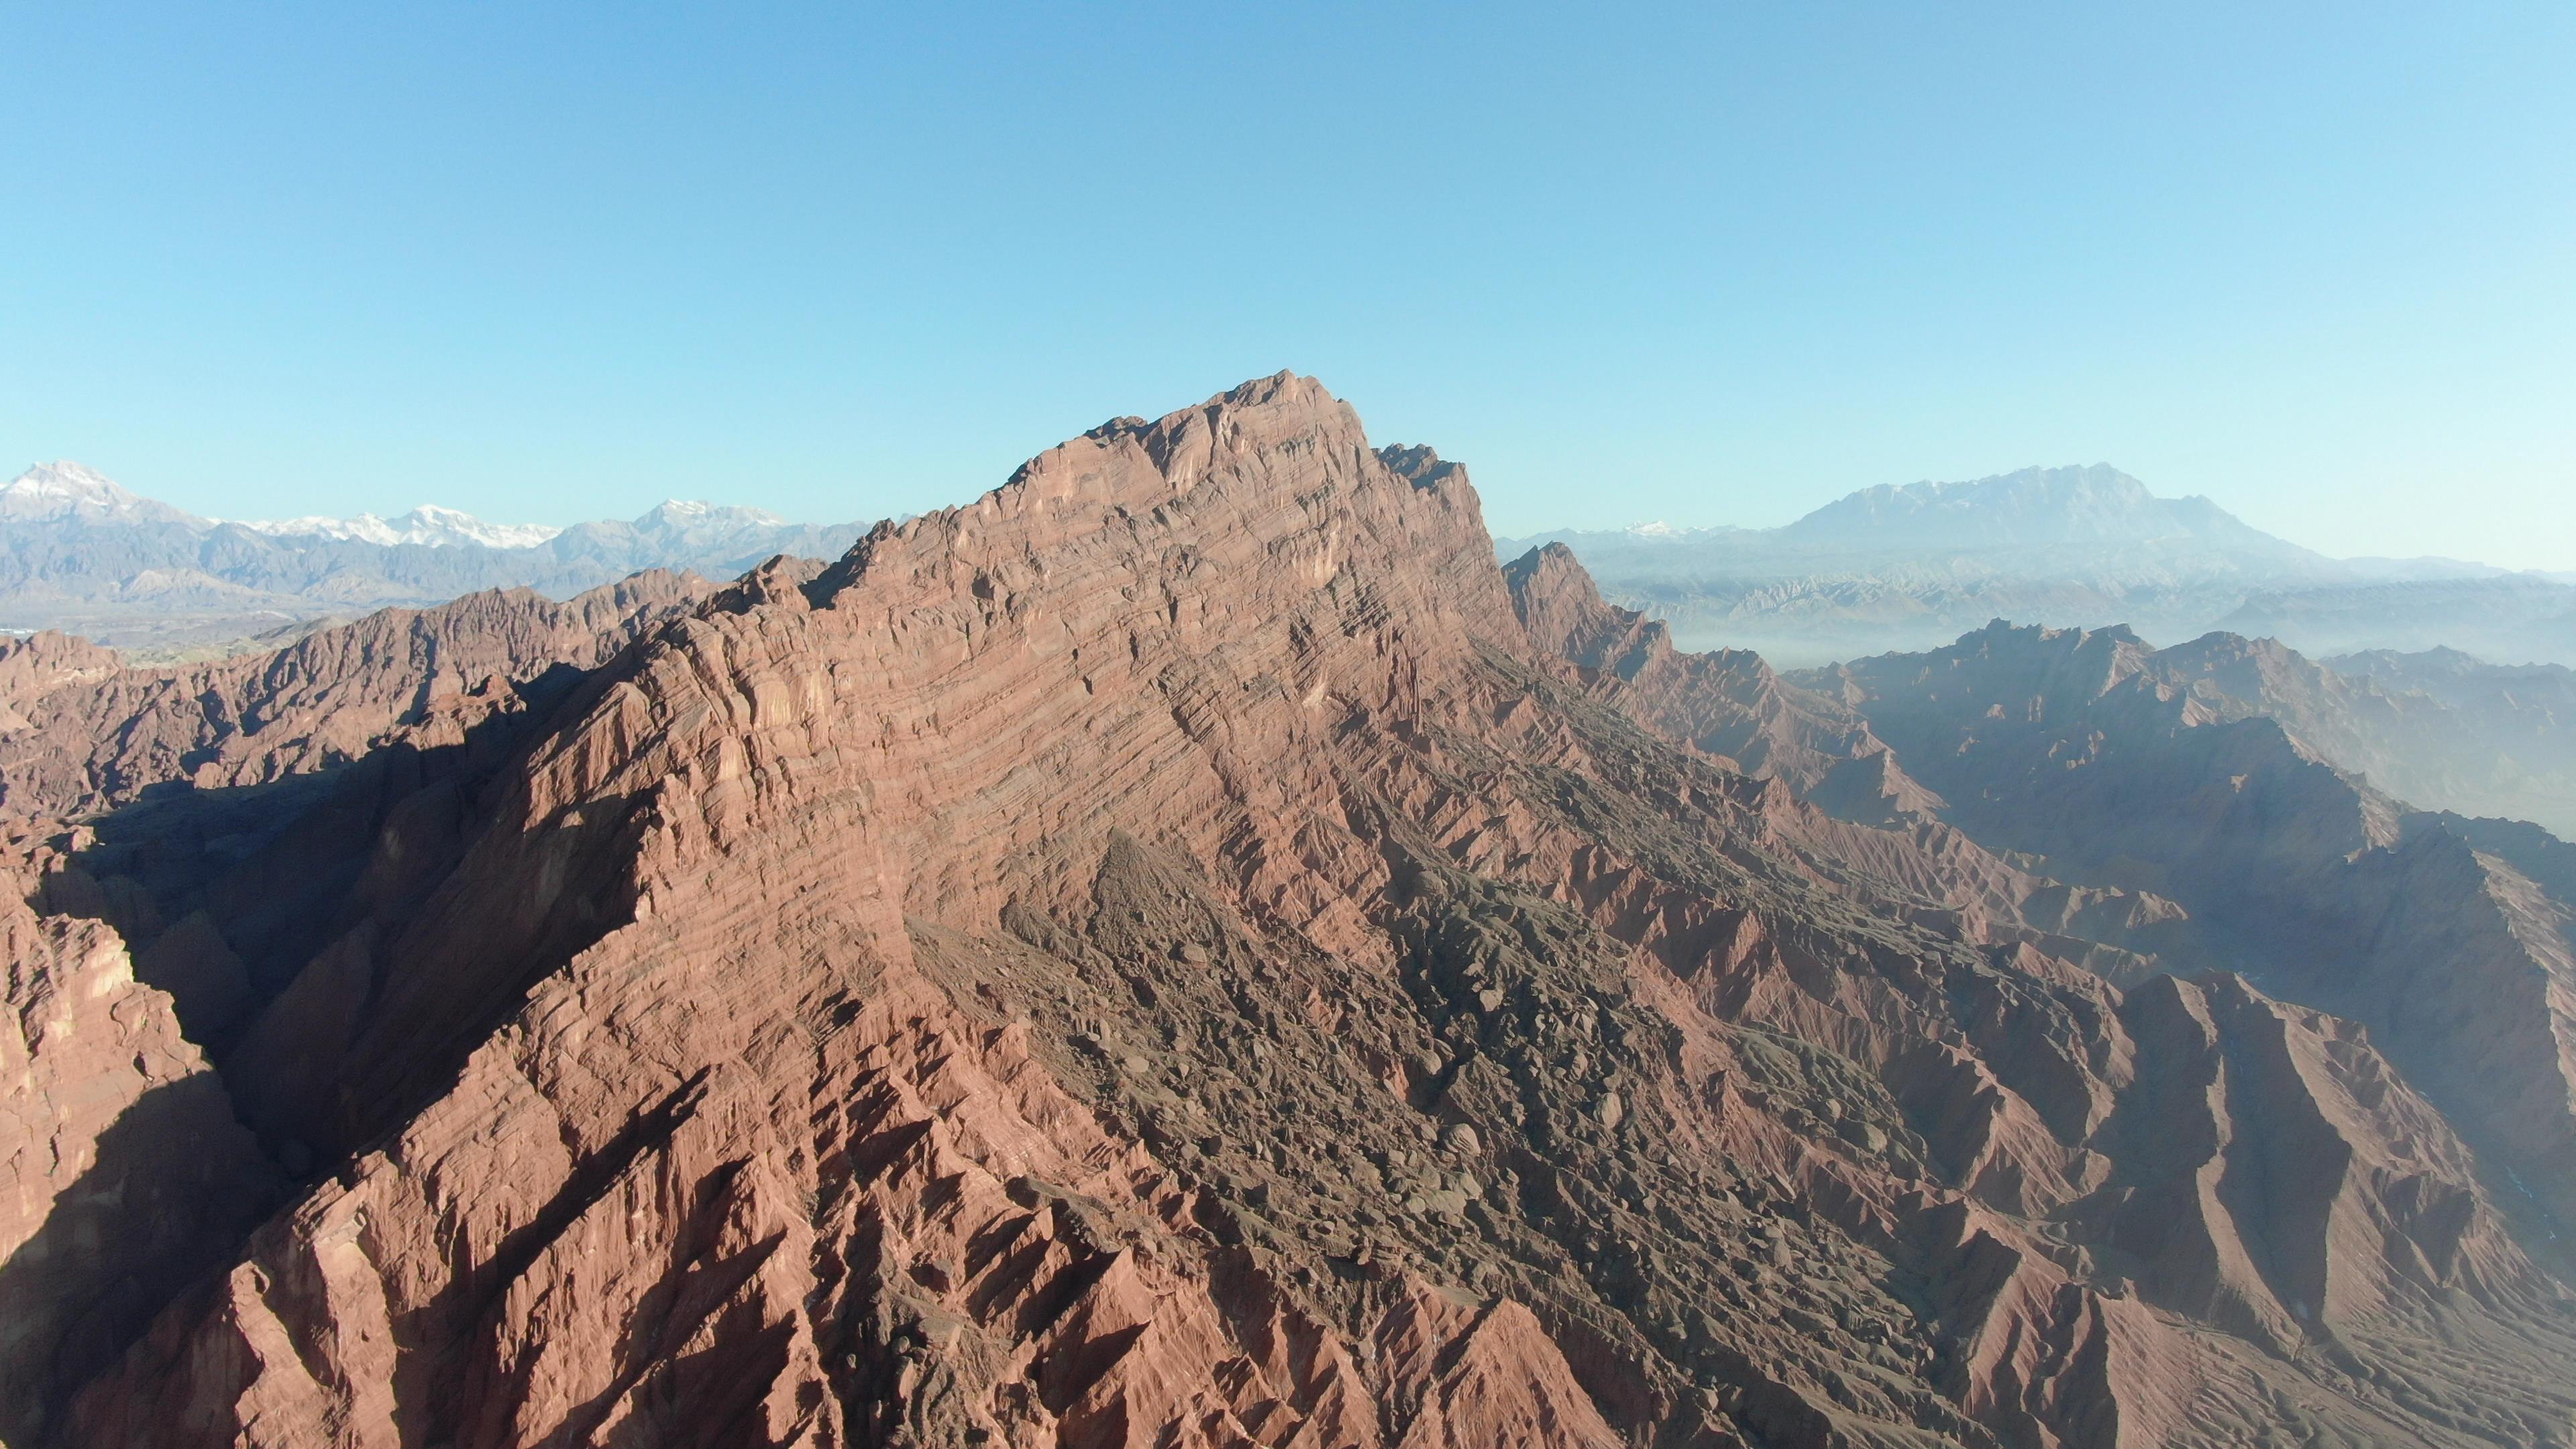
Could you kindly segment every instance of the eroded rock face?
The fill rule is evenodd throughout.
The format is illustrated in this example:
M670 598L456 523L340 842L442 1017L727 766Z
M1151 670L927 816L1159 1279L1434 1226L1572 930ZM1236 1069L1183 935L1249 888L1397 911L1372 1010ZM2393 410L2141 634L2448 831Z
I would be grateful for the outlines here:
M189 1278L219 1264L274 1201L279 1183L230 1112L224 1092L197 1047L182 1037L167 996L137 982L122 939L102 922L72 918L41 919L13 897L0 913L0 954L6 958L5 1020L0 1020L0 1442L40 1443L73 1389L102 1371Z
M1591 599L1579 574L1504 577L1462 470L1420 449L1373 450L1346 405L1284 373L1151 423L1125 418L1045 454L976 504L878 529L823 573L756 572L488 737L315 776L302 827L250 848L215 814L118 846L115 816L42 898L155 925L144 954L243 963L221 1078L262 1143L311 1156L305 1185L75 1399L67 1443L432 1444L1584 1445L2558 1442L2576 1414L2564 1293L2498 1214L2471 1150L2357 1028L2214 973L2159 977L2153 952L2197 949L2167 896L2050 880L1931 816L1948 788L1834 813L1798 793L1885 738L1861 711L1728 661L1692 662ZM264 902L316 874L306 837L364 841L290 921ZM2070 959L2098 951L2144 983L2126 988Z
M513 706L512 687L536 681L551 667L594 668L636 637L692 606L713 590L694 576L655 570L557 603L527 589L478 593L430 610L394 609L314 634L282 650L172 668L124 668L113 653L52 632L0 643L0 809L16 815L68 815L131 803L149 785L181 780L204 789L254 784L354 760L404 734L427 744L451 740L488 713Z

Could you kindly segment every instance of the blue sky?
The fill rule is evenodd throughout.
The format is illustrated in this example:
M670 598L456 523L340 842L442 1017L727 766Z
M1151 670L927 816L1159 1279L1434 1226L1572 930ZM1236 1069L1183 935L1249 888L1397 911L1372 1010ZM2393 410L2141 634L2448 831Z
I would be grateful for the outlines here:
M187 508L230 516L395 510L434 500L512 522L631 515L670 494L758 504L805 519L870 518L970 498L1030 453L1112 415L1166 411L1281 366L1318 375L1358 407L1378 441L1429 442L1471 466L1498 532L1642 522L1775 524L1857 486L2110 460L2167 493L2206 492L2256 523L2336 553L2445 553L2528 567L2576 567L2576 5L2505 5L1473 6L1 6L0 467L68 455Z

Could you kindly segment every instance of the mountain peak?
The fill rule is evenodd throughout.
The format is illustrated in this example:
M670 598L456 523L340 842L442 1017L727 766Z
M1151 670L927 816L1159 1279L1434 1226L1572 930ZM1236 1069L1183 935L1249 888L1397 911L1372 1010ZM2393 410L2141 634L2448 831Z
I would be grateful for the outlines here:
M156 522L203 528L205 522L168 505L139 496L83 464L68 459L35 464L0 489L0 519L15 522L74 520L86 523L126 523Z
M660 534L748 529L771 529L786 526L786 519L756 507L721 505L706 501L670 498L633 520L637 529Z

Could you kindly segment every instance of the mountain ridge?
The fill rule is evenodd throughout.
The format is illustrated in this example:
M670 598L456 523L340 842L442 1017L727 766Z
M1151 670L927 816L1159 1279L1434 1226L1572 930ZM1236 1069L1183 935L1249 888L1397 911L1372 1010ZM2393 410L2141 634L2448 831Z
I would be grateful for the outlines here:
M363 541L385 545L411 543L438 546L473 544L502 549L535 547L563 532L560 527L548 525L502 525L439 505L424 503L391 520L366 512L345 519L316 515L280 520L234 520L242 526L273 537L316 536Z

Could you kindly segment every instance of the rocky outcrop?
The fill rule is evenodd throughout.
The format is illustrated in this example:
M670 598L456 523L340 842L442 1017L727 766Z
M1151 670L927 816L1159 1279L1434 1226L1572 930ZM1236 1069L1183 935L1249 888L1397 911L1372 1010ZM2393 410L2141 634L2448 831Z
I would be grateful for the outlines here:
M123 661L113 652L81 639L53 631L43 631L28 636L0 640L0 736L19 735L35 727L17 708L19 702L30 702L58 688L108 676L123 668Z
M69 1409L62 1442L1209 1445L2236 1444L2277 1436L2455 1444L2565 1440L2576 1334L2463 1146L2356 1029L2217 975L2124 989L2049 949L2153 924L2161 897L2053 882L1914 812L1846 819L1639 722L1726 719L1725 679L1633 640L1585 664L1573 578L1514 598L1462 470L1421 450L1374 451L1347 406L1284 373L1152 422L1121 418L1037 458L977 503L875 530L822 574L760 570L483 735L261 786L122 806L38 896L233 953L249 980L217 1060L236 1109L276 1155L308 1158L294 1200L181 1292ZM235 820L293 792L302 825L247 839Z

